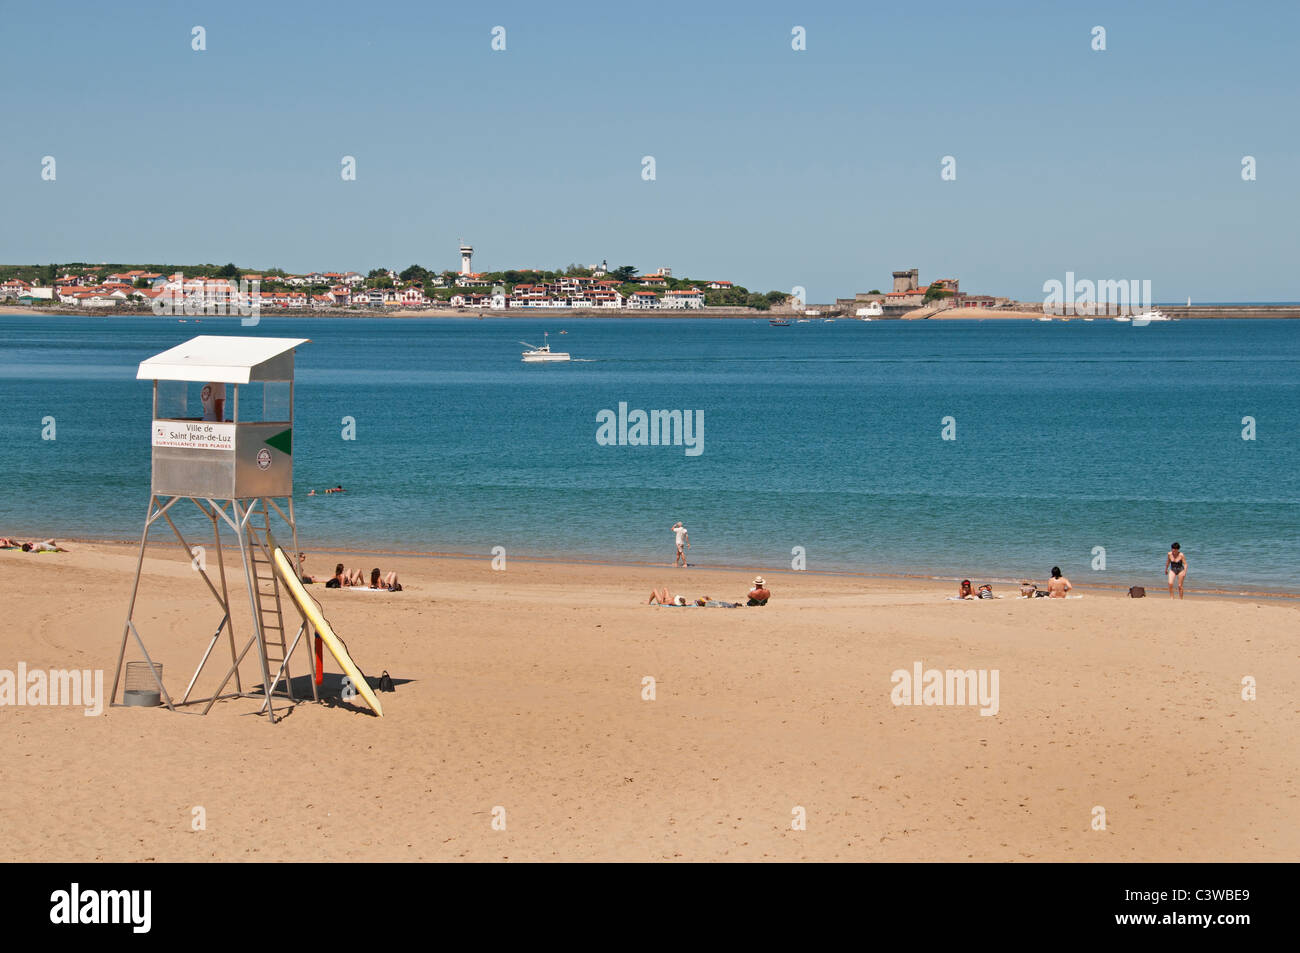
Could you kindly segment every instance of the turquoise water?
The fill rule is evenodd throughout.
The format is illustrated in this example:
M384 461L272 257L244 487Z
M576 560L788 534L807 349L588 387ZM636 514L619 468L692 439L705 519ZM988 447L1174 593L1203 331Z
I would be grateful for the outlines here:
M254 330L217 318L182 325L159 317L0 317L0 533L137 539L148 497L150 386L134 379L137 362L201 332L308 337L297 358L296 500L302 546L475 553L604 558L671 562L673 521L687 523L694 564L789 567L794 546L806 550L807 567L979 577L1044 576L1053 564L1082 583L1162 584L1164 552L1175 538L1187 552L1192 584L1300 590L1300 423L1300 323L1284 321L1185 321L1141 328L1110 322L820 322L773 329L766 321L533 318L469 320L264 319ZM689 457L681 446L600 446L595 415L623 401L629 408L704 411L703 453ZM582 362L550 366L521 364L519 339L540 343L543 331ZM56 418L57 440L40 439L45 416ZM954 417L957 440L941 440L942 418ZM1244 416L1256 418L1257 440L1242 440ZM307 498L307 491L337 484L347 493ZM355 440L343 440L343 416L356 418ZM1092 570L1097 546L1105 547L1106 571Z

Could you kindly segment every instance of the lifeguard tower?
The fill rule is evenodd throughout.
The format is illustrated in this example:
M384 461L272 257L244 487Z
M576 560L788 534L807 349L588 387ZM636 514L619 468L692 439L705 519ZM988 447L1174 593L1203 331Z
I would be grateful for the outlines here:
M273 552L271 513L279 516L297 554L298 540L293 506L292 435L294 405L294 353L307 339L202 335L141 362L136 379L153 381L151 494L109 703L118 707L118 687L130 639L133 635L161 700L171 711L200 704L205 715L219 698L258 697L272 724L277 720L273 700L280 698L295 703L288 661L300 641L306 653L307 670L312 671L311 623L305 614L292 642L287 641L280 577ZM167 691L133 618L150 531L161 521L170 527L220 608L220 620L182 696L175 702ZM239 649L234 628L222 546L222 523L234 534L250 602L252 629ZM190 544L173 518L173 506L192 502L211 525L211 553ZM230 666L211 697L191 700L190 695L223 636L229 645ZM260 666L261 683L244 690L239 666L251 648ZM319 699L315 679L311 679L313 699ZM234 691L225 692L233 677Z

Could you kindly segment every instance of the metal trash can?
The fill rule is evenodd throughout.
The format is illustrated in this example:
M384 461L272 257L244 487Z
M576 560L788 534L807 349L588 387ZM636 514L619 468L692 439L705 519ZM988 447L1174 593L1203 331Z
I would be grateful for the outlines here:
M161 695L158 686L162 679L163 667L161 663L153 663L153 671L157 678L156 682L150 671L150 663L142 661L126 662L123 702L125 706L140 707L156 707L161 705Z

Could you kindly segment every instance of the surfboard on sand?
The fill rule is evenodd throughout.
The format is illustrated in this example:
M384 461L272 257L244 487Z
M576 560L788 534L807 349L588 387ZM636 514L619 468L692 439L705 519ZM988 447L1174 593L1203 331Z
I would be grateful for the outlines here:
M366 703L378 716L383 717L382 706L366 679L351 658L345 647L306 590L292 568L286 555L281 547L275 546L273 550L274 563L278 576L303 615L308 620Z

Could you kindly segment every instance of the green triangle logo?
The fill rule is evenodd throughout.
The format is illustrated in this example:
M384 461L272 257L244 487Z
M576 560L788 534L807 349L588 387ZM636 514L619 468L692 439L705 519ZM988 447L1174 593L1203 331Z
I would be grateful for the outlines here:
M268 438L264 441L267 445L291 457L292 429L287 429Z

